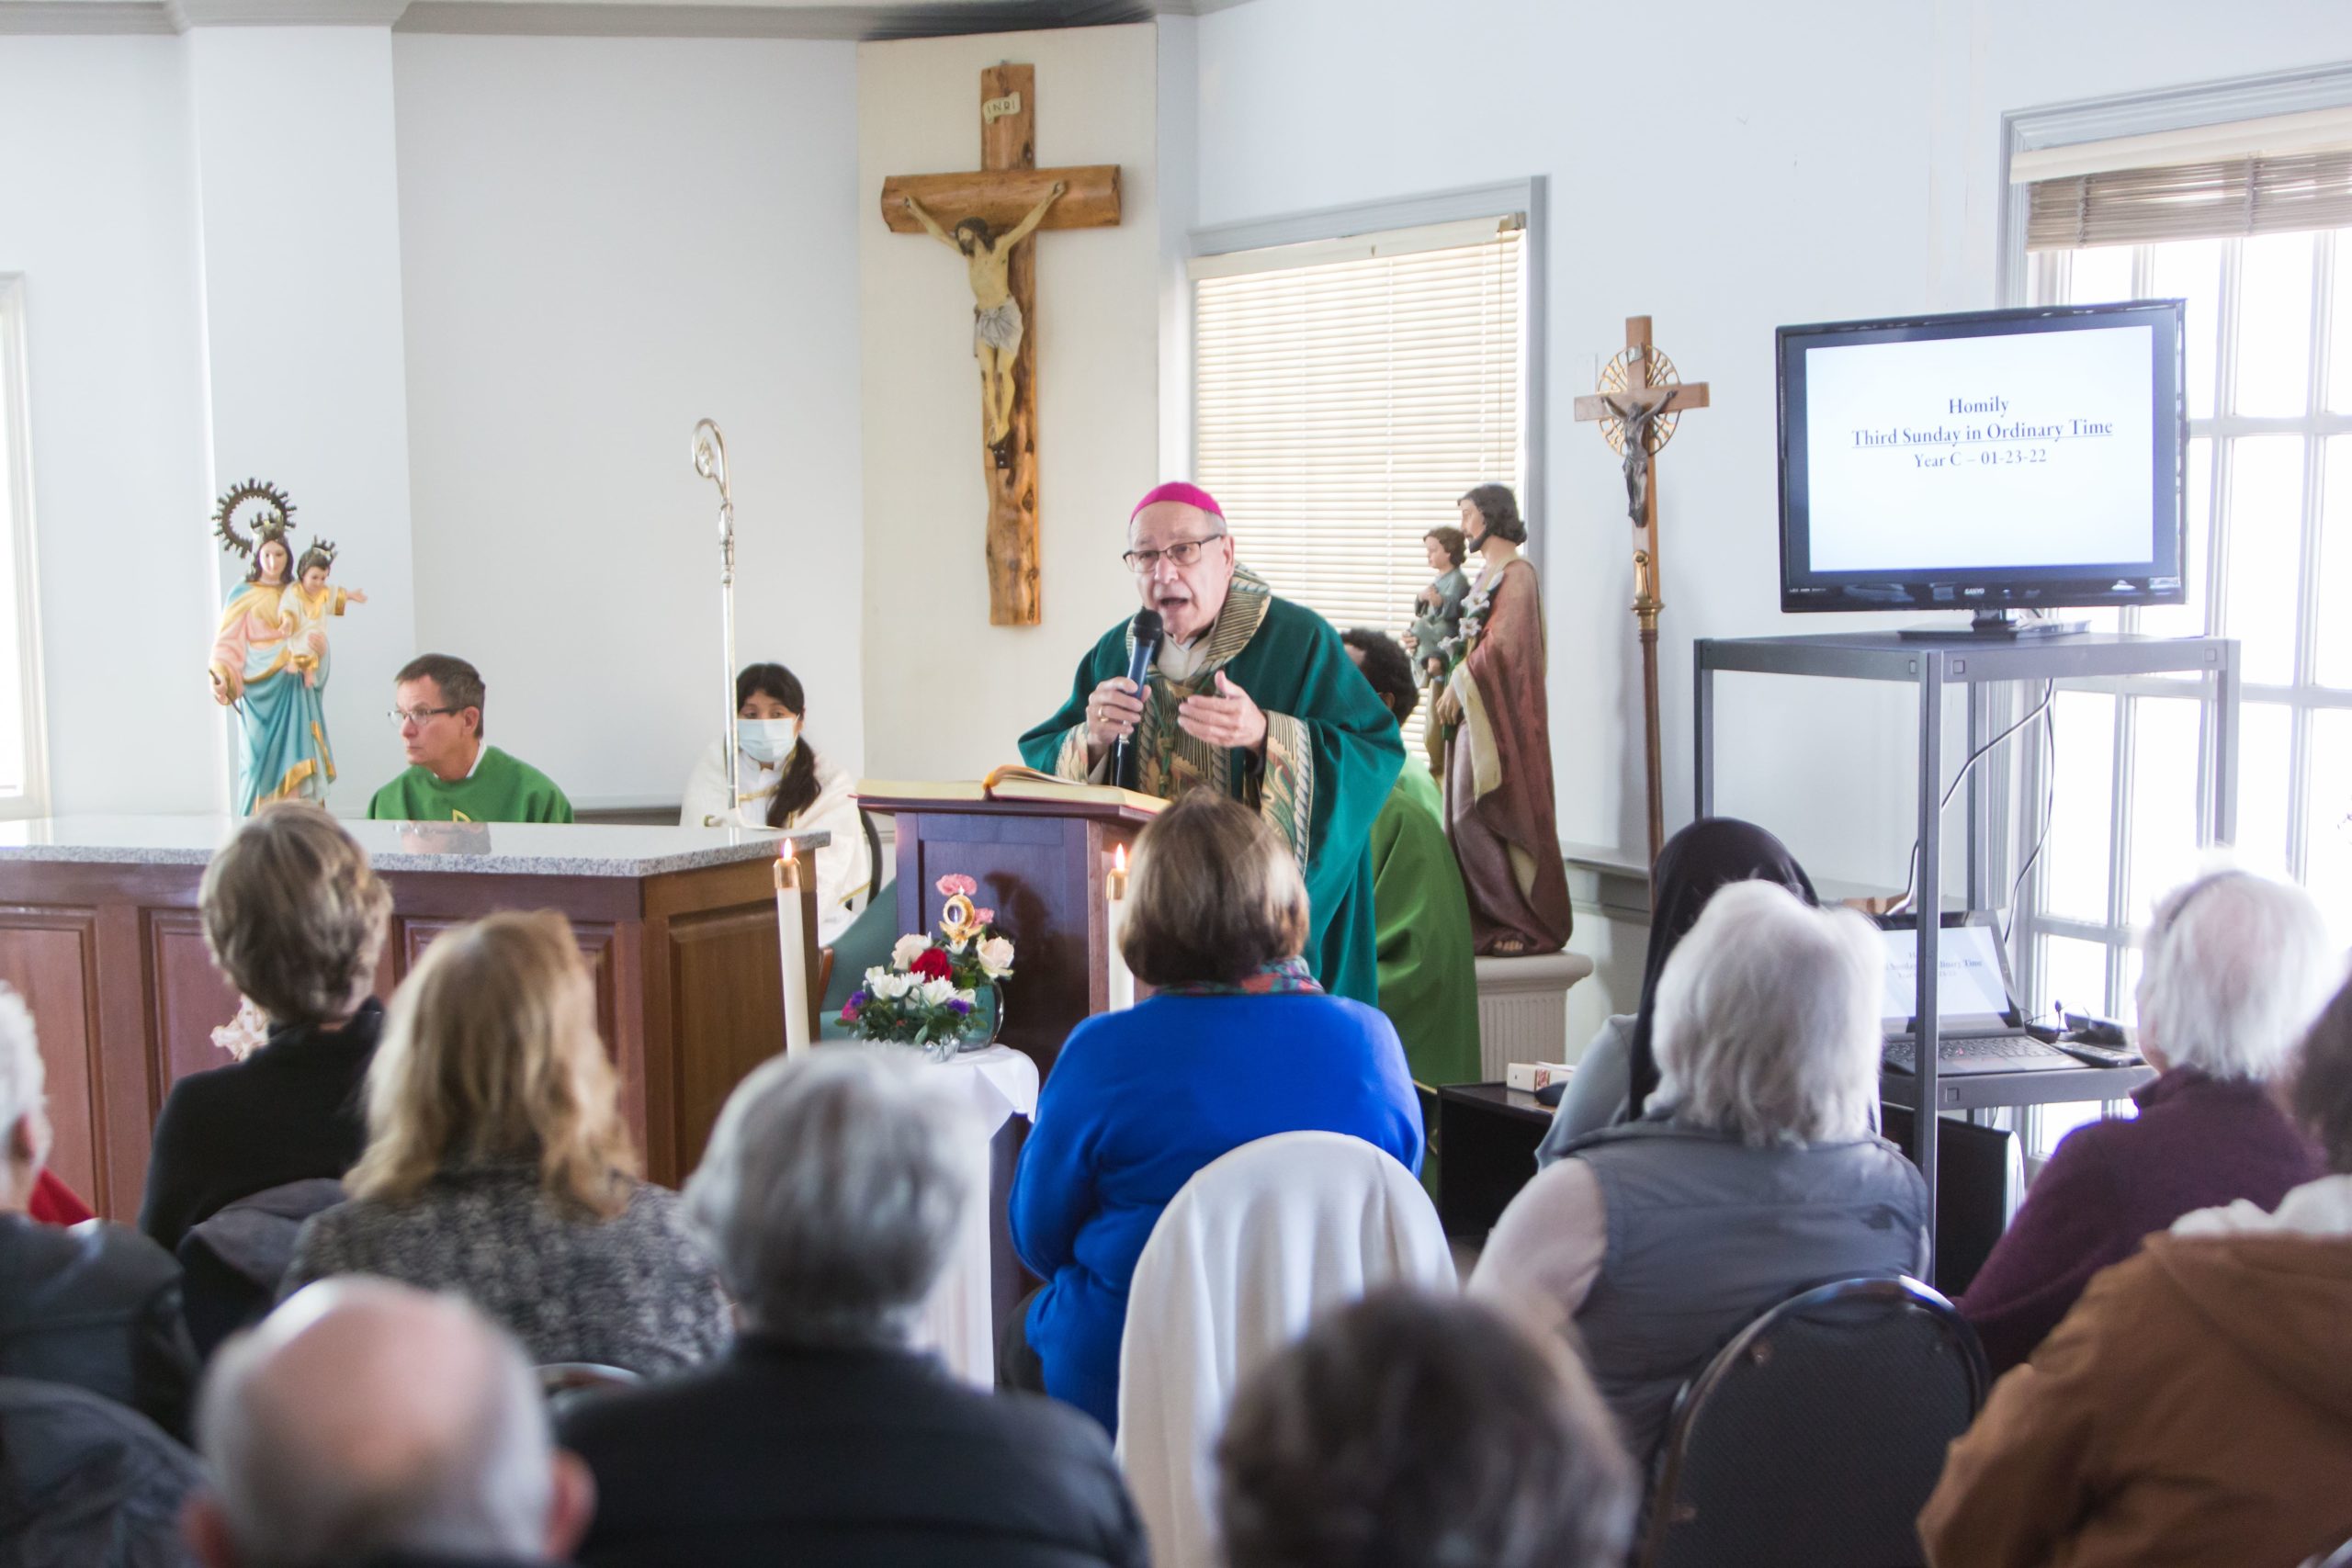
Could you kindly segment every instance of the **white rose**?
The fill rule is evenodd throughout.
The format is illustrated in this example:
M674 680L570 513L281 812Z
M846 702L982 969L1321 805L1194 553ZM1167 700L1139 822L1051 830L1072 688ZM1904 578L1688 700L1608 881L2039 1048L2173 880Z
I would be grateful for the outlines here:
M931 943L928 938L920 934L908 934L898 940L891 952L891 963L899 969L909 969L916 958L930 948Z
M919 995L924 1004L933 1008L943 1007L958 993L950 979L935 978L922 981L919 985Z
M984 975L991 980L1001 978L1010 973L1014 958L1014 945L1010 940L1001 937L992 937L981 942L978 952L978 961Z

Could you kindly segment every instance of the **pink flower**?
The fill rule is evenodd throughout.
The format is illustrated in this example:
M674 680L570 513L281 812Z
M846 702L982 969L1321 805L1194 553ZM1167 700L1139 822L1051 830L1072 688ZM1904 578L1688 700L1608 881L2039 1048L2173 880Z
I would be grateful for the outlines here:
M980 908L975 909L973 918L976 923L983 926L992 923L995 918L995 911L991 908Z
M963 896L968 897L977 893L977 882L969 876L958 874L952 874L940 877L935 885L938 892L944 897Z

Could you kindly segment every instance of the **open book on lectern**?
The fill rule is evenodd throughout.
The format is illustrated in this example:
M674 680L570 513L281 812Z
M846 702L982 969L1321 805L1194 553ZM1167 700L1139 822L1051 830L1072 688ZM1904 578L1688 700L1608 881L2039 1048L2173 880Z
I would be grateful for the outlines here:
M861 781L854 793L860 797L941 801L1024 800L1120 805L1151 815L1164 810L1168 803L1159 797L1114 785L1071 780L1023 766L1008 764L995 769L979 781Z

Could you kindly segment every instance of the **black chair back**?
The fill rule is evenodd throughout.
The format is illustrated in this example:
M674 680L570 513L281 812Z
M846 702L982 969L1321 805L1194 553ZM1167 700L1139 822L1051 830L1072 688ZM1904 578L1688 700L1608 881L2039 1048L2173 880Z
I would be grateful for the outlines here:
M1966 1429L1983 1403L1990 1377L1974 1334L1943 1296L1910 1279L1865 1278L1836 1281L1806 1291L1771 1308L1740 1332L1679 1394L1658 1461L1640 1561L1649 1568L1693 1568L1735 1563L1804 1563L1809 1568L1905 1568L1925 1562L1915 1522L1942 1472L1948 1444Z
M183 1541L178 1519L185 1499L204 1479L197 1458L138 1413L78 1387L0 1377L0 1568L195 1568L197 1560Z
M345 1195L340 1180L311 1178L266 1190L232 1202L189 1229L175 1252L183 1269L185 1311L190 1336L200 1359L206 1360L231 1334L261 1319L274 1304L279 1284L291 1262L300 1226L311 1215L343 1201Z

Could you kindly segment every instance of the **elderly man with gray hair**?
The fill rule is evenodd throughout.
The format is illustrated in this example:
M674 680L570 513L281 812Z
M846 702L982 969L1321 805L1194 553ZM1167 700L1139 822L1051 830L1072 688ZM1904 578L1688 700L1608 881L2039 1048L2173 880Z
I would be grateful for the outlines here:
M319 1282L299 1292L256 1328L230 1340L215 1361L198 1406L198 1440L214 1482L187 1509L187 1536L209 1568L497 1568L561 1560L585 1529L594 1489L577 1458L551 1451L548 1423L535 1375L513 1340L458 1297L431 1295L391 1281L354 1277Z
M1147 1561L1141 1529L1102 1430L1081 1414L1044 1398L967 1387L911 1343L920 1313L950 1257L967 1204L983 1200L982 1141L931 1069L898 1055L842 1043L762 1066L729 1098L685 1195L689 1217L702 1232L741 1320L738 1341L721 1359L664 1382L583 1401L562 1423L564 1439L594 1470L601 1499L596 1527L580 1552L589 1568L790 1563L801 1568L888 1562L895 1568L1126 1568Z
M1512 1201L1491 1234L1471 1281L1472 1292L1514 1302L1541 1327L1576 1324L1601 1393L1615 1414L1637 1464L1646 1464L1663 1435L1676 1393L1731 1335L1763 1310L1806 1286L1846 1276L1905 1274L1919 1269L1926 1239L1926 1184L1902 1154L1874 1133L1881 1036L1879 947L1866 922L1850 911L1814 909L1777 883L1745 881L1717 890L1665 966L1657 987L1653 1042L1661 1078L1642 1118L1578 1137Z
M2321 1152L2290 1122L2272 1085L2289 1070L2293 1046L2344 973L2318 908L2302 890L2243 870L2226 870L2192 881L2159 900L2144 940L2138 994L2137 1047L2161 1076L2133 1093L2137 1116L2089 1123L2068 1134L2043 1166L2023 1207L1956 1304L1976 1329L1996 1373L2024 1362L2066 1315L2095 1274L2139 1252L2143 1238L2191 1212L2245 1200L2268 1210L2296 1187L2324 1174Z

